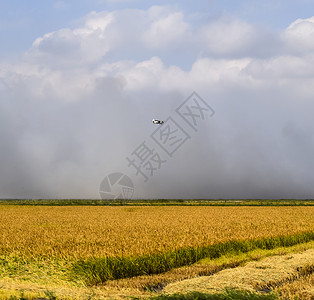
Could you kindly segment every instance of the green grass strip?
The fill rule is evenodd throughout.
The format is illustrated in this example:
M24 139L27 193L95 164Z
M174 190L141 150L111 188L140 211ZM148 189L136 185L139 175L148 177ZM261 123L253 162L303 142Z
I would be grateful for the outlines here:
M73 264L72 273L84 279L87 285L91 286L103 283L108 280L113 280L118 279L129 278L137 276L163 273L174 268L190 265L204 258L217 258L223 255L230 254L236 254L248 252L257 249L273 249L279 247L287 247L302 243L305 243L314 240L314 231L291 235L241 241L231 241L203 247L195 248L183 248L161 254L153 254L134 257L132 256L95 258L79 261Z
M91 199L0 199L0 205L13 205L46 206L314 206L314 199L308 199L300 200L296 199L223 199L151 199L113 200Z

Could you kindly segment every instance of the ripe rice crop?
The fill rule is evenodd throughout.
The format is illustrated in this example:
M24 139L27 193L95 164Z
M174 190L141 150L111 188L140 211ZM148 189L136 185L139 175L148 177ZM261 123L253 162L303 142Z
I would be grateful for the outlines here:
M2 284L14 280L22 283L41 284L45 286L47 282L68 287L85 285L91 286L103 283L108 280L160 273L180 266L189 265L204 257L213 258L226 254L245 252L254 249L271 249L281 246L289 246L314 240L314 206L202 206L58 206L0 205L0 270L2 274ZM145 283L142 288L150 287L151 283Z
M73 260L83 260L91 258L138 256L154 254L160 254L183 248L197 248L235 240L258 239L262 238L296 234L314 230L314 207L190 207L170 206L144 207L138 206L130 207L52 206L16 206L2 205L0 209L0 254L5 255L15 255L24 259L33 258L38 259L51 258Z
M273 249L277 247L287 247L314 240L314 232L306 232L301 234L286 236L282 236L270 238L263 238L258 240L236 241L231 241L217 244L205 247L195 248L183 248L162 254L156 254L134 257L115 257L95 258L84 261L79 261L73 265L74 274L79 274L81 278L84 278L85 283L90 286L100 284L108 280L119 279L151 274L157 274L168 271L174 268L190 265L206 257L212 259L220 257L227 254L248 252L257 249Z

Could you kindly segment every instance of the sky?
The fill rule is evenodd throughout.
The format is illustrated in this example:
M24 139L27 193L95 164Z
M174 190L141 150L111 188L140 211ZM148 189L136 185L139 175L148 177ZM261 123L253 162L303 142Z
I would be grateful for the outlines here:
M314 0L164 1L111 0L45 1L0 1L0 198L108 198L117 196L139 198L204 198L208 199L245 198L292 198L305 199L314 197L313 171L314 125L312 118L314 107ZM164 120L164 125L152 125L152 118Z

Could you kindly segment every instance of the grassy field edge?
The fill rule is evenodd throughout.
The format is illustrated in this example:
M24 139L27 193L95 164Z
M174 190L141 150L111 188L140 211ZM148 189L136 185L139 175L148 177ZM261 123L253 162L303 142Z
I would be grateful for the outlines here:
M82 278L88 286L92 286L100 284L110 280L129 278L137 276L163 273L175 268L190 265L204 258L209 258L213 259L231 253L243 253L251 251L255 249L273 249L279 247L287 247L302 243L305 243L314 240L314 231L309 231L298 234L240 241L236 240L204 247L192 248L183 248L168 252L134 257L130 256L126 257L111 257L95 258L77 261L72 267L72 272L73 276Z
M136 299L142 299L152 297L159 297L163 287L170 283L201 276L208 276L225 269L237 267L251 261L258 261L266 257L286 255L292 253L302 253L308 249L312 249L314 245L314 240L307 243L298 244L290 247L280 247L269 250L256 249L245 253L233 254L228 254L212 260L206 258L190 266L171 270L165 273L148 276L142 276L119 280L107 281L104 285L91 287L86 286L80 282L71 282L69 277L65 276L59 279L60 271L47 270L46 275L41 272L40 276L47 281L38 282L38 280L28 279L18 277L12 281L7 278L0 281L0 299L36 299L41 298L50 299L47 295L55 295L55 299L120 299L121 291L125 291L125 298ZM182 293L174 296L178 298L170 298L174 295L169 295L164 298L155 298L158 299L195 299L194 296L199 296L199 293L193 293L186 298ZM293 290L285 288L285 295L292 295L298 286L297 286L294 281L287 284L293 284ZM302 275L298 280L303 280L303 285L309 285L309 279L305 279L302 268L299 273ZM204 298L197 299L214 299L211 294L203 294ZM244 296L253 296L249 298L242 299L255 299L253 295L247 295L244 290ZM273 293L280 294L281 290L276 289ZM220 299L229 299L224 297L219 294ZM299 291L300 296L303 293ZM19 274L20 270L16 269Z
M314 199L302 199L304 200L296 199L134 199L130 200L120 199L113 200L91 199L0 199L0 205L19 205L42 206L314 206Z

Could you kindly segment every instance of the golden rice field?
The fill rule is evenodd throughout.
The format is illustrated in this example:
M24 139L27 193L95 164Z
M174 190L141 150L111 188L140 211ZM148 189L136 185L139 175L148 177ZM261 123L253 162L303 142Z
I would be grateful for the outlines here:
M131 296L142 296L159 295L158 288L179 280L212 274L226 268L239 266L243 262L283 252L303 251L313 247L314 219L314 206L42 206L20 205L0 205L0 299L37 299L41 297L52 299L119 299L120 295ZM293 290L306 288L310 283L312 264L308 277L304 276L297 282L283 287L286 294L297 295ZM229 243L222 248L219 244L230 241L242 241ZM200 263L200 258L206 258L204 263ZM275 238L286 235L287 239ZM301 240L295 239L295 235L299 235Z
M85 259L93 257L116 256L135 256L163 252L179 248L206 246L231 240L244 240L255 238L294 234L314 230L314 206L302 207L245 207L230 206L226 207L200 206L136 206L132 207L122 206L115 207L107 206L94 207L88 206L20 206L0 205L0 251L1 255L17 256L22 258L58 258L70 260Z

